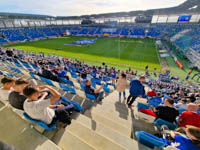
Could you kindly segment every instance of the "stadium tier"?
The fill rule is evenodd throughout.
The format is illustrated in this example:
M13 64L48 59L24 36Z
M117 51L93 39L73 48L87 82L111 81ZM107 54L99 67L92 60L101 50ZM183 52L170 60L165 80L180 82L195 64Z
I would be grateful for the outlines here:
M149 75L145 80L145 76L138 76L137 73L130 70L126 72L126 76L123 71L110 68L90 65L77 61L73 61L70 59L53 56L49 57L30 53L25 54L23 50L11 50L2 48L0 57L1 59L0 71L1 85L3 87L9 83L16 82L13 88L10 94L2 88L0 92L0 117L10 116L0 123L1 131L0 137L7 143L11 144L20 149L56 150L65 149L79 150L80 149L91 150L96 149L109 150L111 147L117 150L149 150L155 147L159 148L163 148L168 146L170 142L165 139L152 135L163 134L169 130L180 129L177 127L184 127L188 124L196 126L190 129L198 132L199 123L200 115L198 109L199 99L200 97L198 88L194 86L188 86L180 82L168 82L152 79ZM64 122L64 126L61 124L56 126L56 121L49 125L43 120L38 116L34 114L29 109L26 105L33 104L35 101L26 100L23 105L17 104L13 101L17 96L19 87L29 84L28 86L24 86L23 93L28 95L30 89L30 92L45 88L50 94L54 99L58 93L55 89L59 90L59 95L60 99L56 101L57 102L50 107L57 106L53 108L59 116L57 109L61 112L65 105L67 113L71 119L67 121L59 118L59 121ZM186 119L193 116L195 118L186 121L178 120L177 124L175 120L177 116ZM123 91L124 100L121 98L122 94L118 95L118 91ZM126 94L130 89L130 94L126 103ZM49 97L44 100L39 99L38 103L45 101L49 101ZM132 139L129 137L135 133L137 138ZM135 100L136 96L131 95L140 94L143 98L139 97ZM30 146L30 143L25 139L30 139L34 146ZM152 112L151 107L155 107L158 111ZM39 84L39 89L35 87ZM72 105L74 109L69 109ZM28 125L33 123L33 127ZM93 89L97 90L94 94ZM164 73L163 77L168 75ZM130 87L126 88L129 84L130 82ZM15 94L15 98L11 96ZM40 144L40 148L36 147ZM195 145L187 145L195 147ZM135 140L138 139L139 143Z
M0 12L0 150L200 150L200 0L187 0L177 6L166 8L137 11L109 13L103 13L105 7L105 11L114 10L118 4L123 7L127 3L138 9L136 3L141 3L140 7L149 8L159 1L159 5L166 2L155 0L151 0L139 2L125 0L112 5L112 1L90 2L79 2L76 7L72 2L68 3L57 1L53 4L47 0L43 2L37 1L37 11L42 10L38 7L42 4L43 12L54 12L58 11L62 14L71 14L84 10L83 13L102 10L102 14L98 14L75 16L58 16L12 13ZM23 10L22 2L17 3L20 7L14 7L15 3L5 7L6 1L0 6L5 10L10 7L14 10L19 10L25 12L29 8L30 12L34 12L30 6ZM171 4L178 4L175 0ZM95 11L95 7L100 8Z
M191 48L197 51L199 51L200 43L200 36L199 38L200 29L199 25L185 25L179 24L181 25L155 25L148 27L132 27L126 28L128 27L113 28L91 27L81 27L77 26L71 27L48 27L30 28L8 29L4 29L0 30L1 38L0 43L15 42L17 42L37 39L39 38L54 37L63 36L63 34L67 31L69 31L71 35L77 35L104 36L102 35L107 34L110 36L119 36L143 38L147 37L159 39L165 36L165 38L173 38L173 43L182 50L185 51L189 50L189 48ZM177 35L184 31L188 31L180 35L176 38Z

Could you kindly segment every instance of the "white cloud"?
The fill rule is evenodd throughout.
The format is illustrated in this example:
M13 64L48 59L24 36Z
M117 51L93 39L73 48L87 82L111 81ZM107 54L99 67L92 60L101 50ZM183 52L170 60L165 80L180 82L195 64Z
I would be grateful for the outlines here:
M184 2L186 0L83 0L40 0L7 0L2 2L1 1L0 9L9 12L28 13L47 14L45 15L62 16L82 15L93 14L105 13L114 12L127 11L140 10L144 10L156 8L162 8L175 6L180 4Z

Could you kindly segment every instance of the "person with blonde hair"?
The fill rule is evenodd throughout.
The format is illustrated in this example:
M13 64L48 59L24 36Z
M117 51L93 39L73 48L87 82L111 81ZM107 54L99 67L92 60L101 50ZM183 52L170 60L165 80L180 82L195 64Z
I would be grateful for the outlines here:
M126 99L126 95L125 90L127 85L127 81L126 74L122 73L118 81L117 82L116 86L117 90L119 93L119 100L121 100L121 93L123 93L124 99L125 100Z

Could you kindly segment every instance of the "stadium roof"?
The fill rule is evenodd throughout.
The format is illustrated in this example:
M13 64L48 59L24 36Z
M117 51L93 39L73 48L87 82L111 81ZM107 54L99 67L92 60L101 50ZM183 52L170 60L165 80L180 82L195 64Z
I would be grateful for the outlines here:
M1 12L0 11L0 16L2 16L12 18L12 17L15 18L19 17L20 18L37 18L35 19L44 18L55 18L53 16L45 15L30 14L15 13Z
M179 5L179 6L168 8L158 9L154 9L143 11L139 11L121 12L110 13L98 14L87 15L77 16L57 16L57 17L46 15L27 14L15 13L0 13L0 16L3 16L9 18L26 18L45 19L49 18L62 19L78 19L87 18L85 19L94 18L103 18L116 17L135 16L142 15L147 16L151 16L155 14L165 15L170 14L189 14L200 13L200 0L188 0L182 4Z

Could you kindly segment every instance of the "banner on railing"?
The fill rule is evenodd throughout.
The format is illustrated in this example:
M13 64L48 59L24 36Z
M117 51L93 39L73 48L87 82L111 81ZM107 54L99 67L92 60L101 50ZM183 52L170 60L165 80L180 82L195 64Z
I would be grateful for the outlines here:
M179 61L175 55L171 55L174 57L174 60L181 70L183 67L183 66L181 62Z

